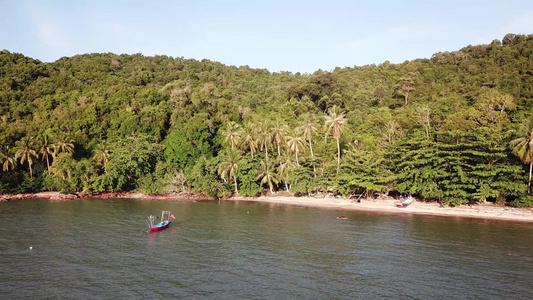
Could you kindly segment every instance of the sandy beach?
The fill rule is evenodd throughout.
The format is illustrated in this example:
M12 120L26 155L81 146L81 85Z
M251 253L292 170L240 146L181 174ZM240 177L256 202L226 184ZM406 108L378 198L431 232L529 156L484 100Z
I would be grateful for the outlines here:
M499 206L489 202L455 207L443 206L435 202L425 202L416 200L406 208L395 207L398 200L389 197L382 199L361 199L357 201L350 199L331 197L295 197L288 193L281 193L269 196L252 197L236 196L224 198L220 201L241 201L287 205L294 205L306 207L312 207L342 211L363 211L392 214L416 214L455 217L477 218L525 222L533 222L533 208L518 208L507 206ZM160 201L190 201L215 200L204 195L171 194L167 195L152 195L135 192L119 193L106 193L97 195L65 194L58 192L43 192L32 194L19 194L15 195L5 194L0 195L0 202L13 201L27 199L47 199L51 201L68 201L83 198L125 198Z
M293 205L331 209L342 211L366 211L379 213L400 214L416 214L455 217L478 218L510 221L533 222L533 208L516 208L508 206L499 206L489 202L471 205L464 205L457 207L443 207L439 203L433 202L414 201L412 204L405 208L400 208L396 207L396 203L400 201L391 198L379 199L363 199L359 202L349 199L329 197L324 198L302 197L270 196L264 196L260 197L233 197L227 200L234 201L250 201L264 203L271 203L289 205Z

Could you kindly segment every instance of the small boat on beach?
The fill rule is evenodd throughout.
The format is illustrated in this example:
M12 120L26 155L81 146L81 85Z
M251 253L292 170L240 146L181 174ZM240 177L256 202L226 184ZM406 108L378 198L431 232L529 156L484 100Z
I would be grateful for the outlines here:
M171 211L162 211L161 220L160 222L156 223L156 222L159 217L154 216L152 215L148 216L148 223L150 231L160 231L165 229L169 227L169 226L175 218L170 212Z
M407 199L401 202L397 202L396 205L399 208L405 208L409 206L414 200L412 196L408 196L410 197L407 197Z

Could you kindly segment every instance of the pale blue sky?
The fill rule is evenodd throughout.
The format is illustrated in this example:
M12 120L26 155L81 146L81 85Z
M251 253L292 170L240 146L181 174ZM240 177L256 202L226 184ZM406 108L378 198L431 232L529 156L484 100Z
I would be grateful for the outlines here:
M509 33L533 34L533 1L508 0L504 1L321 1L306 0L266 1L157 1L153 0L97 1L32 1L0 0L0 49L16 52L47 62L55 61L61 57L94 52L135 53L213 60L229 65L248 65L255 68L266 68L272 71L313 72L319 69L328 70L340 67L382 63L386 60L397 63L418 58L429 58L436 52L457 50L467 45L486 44Z

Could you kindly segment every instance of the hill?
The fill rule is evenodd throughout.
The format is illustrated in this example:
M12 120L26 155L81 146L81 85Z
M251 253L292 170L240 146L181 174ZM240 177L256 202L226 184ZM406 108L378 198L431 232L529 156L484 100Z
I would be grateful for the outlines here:
M93 54L64 57L53 63L45 63L5 50L0 53L0 157L3 169L0 173L0 193L18 193L51 190L89 193L140 190L149 193L190 192L220 196L232 193L255 195L267 189L306 193L331 190L342 194L407 193L448 204L457 204L487 200L523 206L533 203L527 192L532 149L517 138L531 139L533 108L533 35L509 35L488 45L468 46L457 51L437 53L430 59L321 71L312 74L272 73L267 70L223 65L217 62L160 56Z

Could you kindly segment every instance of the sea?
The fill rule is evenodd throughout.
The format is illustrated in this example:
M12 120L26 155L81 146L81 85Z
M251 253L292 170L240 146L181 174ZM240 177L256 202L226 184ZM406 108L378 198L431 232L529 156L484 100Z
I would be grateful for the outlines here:
M133 199L86 199L58 202L41 199L32 199L0 203L0 299L533 299L533 223L372 212L358 212L264 203L220 201L153 201ZM160 215L163 210L169 210L176 218L167 230L157 232L148 232L147 215ZM341 215L348 219L337 219Z

